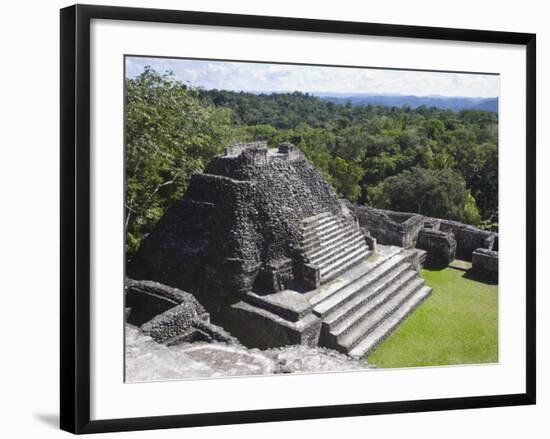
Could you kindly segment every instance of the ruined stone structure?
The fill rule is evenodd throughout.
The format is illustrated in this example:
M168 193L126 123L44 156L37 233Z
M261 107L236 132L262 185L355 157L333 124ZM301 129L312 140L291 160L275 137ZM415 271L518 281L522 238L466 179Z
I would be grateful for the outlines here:
M388 211L365 206L359 206L348 203L348 207L355 213L361 226L369 230L378 243L399 245L405 248L418 248L426 251L426 263L437 266L446 266L456 258L471 261L474 271L494 280L498 279L498 233L479 229L473 226L454 221L423 216L418 214Z
M347 204L357 217L360 224L372 234L376 238L379 243L387 245L394 245L405 248L415 248L418 234L424 225L424 220L422 216L405 213L376 209L364 206L358 206L351 203Z
M132 325L139 326L142 332L157 342L169 345L175 345L183 343L199 341L208 342L221 342L233 344L239 344L238 340L219 327L210 323L209 315L201 304L189 293L151 281L137 281L127 278L125 282L126 321Z
M228 149L225 155L214 158L203 173L194 174L184 199L171 207L142 245L129 267L129 276L155 280L170 285L182 286L207 302L215 290L216 304L233 303L251 290L268 293L282 290L291 285L302 283L304 276L299 247L302 234L301 220L323 213L329 213L339 217L346 215L330 186L292 145L283 145L277 150L270 150L262 143L236 145Z
M472 254L472 266L474 270L480 277L484 277L494 281L498 281L498 253L497 251L484 248L477 248Z
M417 241L417 247L426 250L428 253L427 262L431 265L436 266L440 265L445 266L452 262L455 258L457 244L453 234L448 232L444 232L431 227L424 227L418 232Z
M339 200L331 187L292 144L283 144L272 150L262 142L230 146L224 155L214 158L203 173L195 174L183 199L171 207L143 243L128 267L128 273L132 278L152 280L189 291L205 306L214 321L228 330L247 346L266 348L296 344L329 347L359 358L367 354L397 326L431 291L417 274L426 253L405 240L378 246L367 225L359 224L356 215L345 202Z
M274 374L325 372L364 370L372 367L363 361L355 360L343 354L324 348L313 348L301 345L297 345L260 351L233 344L196 342L168 346L156 342L133 325L126 325L125 364L125 382L141 382L179 379Z

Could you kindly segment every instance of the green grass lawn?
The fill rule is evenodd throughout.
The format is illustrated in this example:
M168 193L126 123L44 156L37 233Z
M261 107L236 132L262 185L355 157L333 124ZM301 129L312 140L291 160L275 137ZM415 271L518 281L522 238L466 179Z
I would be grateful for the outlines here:
M472 280L465 277L466 272L458 269L446 268L441 270L423 269L421 275L433 289L432 295L423 302L368 358L368 362L379 367L407 367L440 365L490 363L498 362L498 286Z

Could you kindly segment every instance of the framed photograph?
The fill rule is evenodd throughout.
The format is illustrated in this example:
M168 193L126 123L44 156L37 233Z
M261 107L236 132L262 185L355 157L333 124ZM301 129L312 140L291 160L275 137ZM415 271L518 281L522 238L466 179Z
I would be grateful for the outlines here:
M78 5L61 10L61 426L73 434L535 404L535 34L196 12Z

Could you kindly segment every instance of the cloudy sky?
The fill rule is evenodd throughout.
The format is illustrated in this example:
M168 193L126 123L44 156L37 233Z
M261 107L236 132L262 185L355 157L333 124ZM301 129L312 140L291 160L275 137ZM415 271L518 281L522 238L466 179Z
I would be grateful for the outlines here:
M393 94L426 96L430 95L476 97L498 97L498 76L492 75L428 72L356 68L349 68L232 62L156 58L126 57L126 77L134 77L140 74L147 65L162 73L169 71L173 72L177 79L207 89L221 89L239 91L289 92L296 91L315 93L329 92L334 93L345 93Z

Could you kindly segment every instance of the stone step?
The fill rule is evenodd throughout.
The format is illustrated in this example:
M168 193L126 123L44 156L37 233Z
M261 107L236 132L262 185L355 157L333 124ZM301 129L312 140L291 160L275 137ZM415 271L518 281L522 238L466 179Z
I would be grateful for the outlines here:
M304 219L301 222L304 227L309 225L309 224L317 222L322 220L325 218L329 218L333 216L330 212L323 212L318 214L317 214Z
M346 331L341 335L337 337L338 345L342 346L345 350L349 352L380 324L388 317L399 309L409 297L424 285L424 280L420 278L416 278L403 287L389 300L379 307L373 312L362 317L350 330Z
M317 265L320 271L322 279L332 279L333 277L326 276L327 273L336 273L336 275L343 272L339 269L344 266L347 267L354 266L347 263L353 260L361 261L360 260L368 257L370 253L366 243L362 242L339 254L335 255L329 259ZM358 255L359 259L354 256ZM362 253L363 257L359 257Z
M367 258L369 253L368 248L366 246L360 247L353 251L348 253L343 257L330 264L320 268L320 273L321 279L326 281L331 279L341 273L345 270L354 265L363 259Z
M396 327L425 299L430 295L432 290L429 286L424 286L413 294L400 306L398 310L389 316L374 330L353 347L347 354L353 357L359 358L369 354L377 347L379 343L389 336Z
M352 331L358 325L371 314L391 299L397 294L409 287L409 284L414 283L418 278L415 271L411 270L407 266L405 271L398 274L385 285L380 285L377 289L377 293L372 295L370 299L364 302L353 311L349 313L346 317L335 323L330 329L330 334L335 338L339 340L347 333Z
M341 323L345 326L349 326L344 323L347 319L352 317L357 309L368 303L372 302L366 309L366 311L374 309L374 305L383 303L379 300L379 296L388 298L388 292L392 291L391 286L397 283L401 285L407 282L417 275L411 268L409 263L401 263L375 282L359 290L351 299L336 307L323 319L323 324L338 336L341 331L337 326Z
M333 229L330 233L315 235L301 241L301 245L302 251L307 252L312 252L317 251L321 248L323 244L335 242L335 240L343 239L350 235L354 233L358 230L353 224L349 224L340 228Z
M325 237L332 234L335 231L346 228L352 227L356 227L355 223L348 221L343 221L335 219L331 221L323 224L320 227L305 231L302 231L302 242L305 243L309 241L318 237Z
M310 223L306 225L302 225L302 232L307 234L308 233L312 233L318 230L321 230L330 226L330 225L337 224L343 222L343 218L335 216L329 216L325 217L318 221Z
M309 232L316 229L321 227L326 224L341 220L341 218L333 215L327 215L313 221L307 222L302 221L301 226L303 232Z
M391 255L388 259L372 268L370 271L361 273L357 269L356 277L352 277L347 284L333 290L329 288L322 293L325 293L323 299L314 303L314 312L321 317L325 316L336 308L352 298L356 294L382 277L404 260L404 256L396 250L396 254Z
M321 275L321 283L326 284L338 279L339 277L347 271L360 264L368 258L370 253L366 251L367 252L356 255L351 259L348 259L343 263L339 265L330 271L326 272L325 274Z
M351 252L360 247L363 247L368 250L365 240L362 235L360 235L352 240L336 245L327 250L324 254L322 254L317 258L311 260L311 263L318 266L320 269L328 265L334 261L345 256L346 254Z
M321 275L321 282L326 284L338 279L340 276L349 270L367 260L370 254L368 250L363 253L358 254L352 258L347 260L330 271L327 272L323 275Z
M401 248L393 246L383 247L378 246L379 253L370 255L369 258L352 267L340 276L330 282L325 284L313 291L308 300L313 306L316 306L341 290L358 281L384 263L391 258L403 252Z
M306 252L307 255L310 261L320 262L324 256L331 254L333 250L337 250L347 245L352 245L356 241L361 239L365 243L365 239L363 235L359 230L355 230L344 236L338 236L328 241L321 241L320 248L312 252Z

